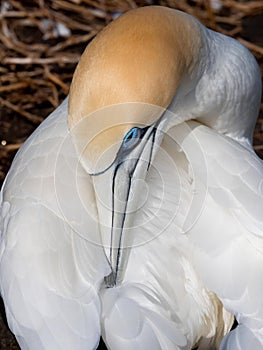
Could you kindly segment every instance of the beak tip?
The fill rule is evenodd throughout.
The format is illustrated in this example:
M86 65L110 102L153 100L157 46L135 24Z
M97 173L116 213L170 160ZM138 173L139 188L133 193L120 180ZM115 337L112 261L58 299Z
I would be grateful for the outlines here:
M111 288L115 286L116 286L117 280L116 281L117 277L117 276L116 272L112 271L109 275L104 277L104 281L106 288Z

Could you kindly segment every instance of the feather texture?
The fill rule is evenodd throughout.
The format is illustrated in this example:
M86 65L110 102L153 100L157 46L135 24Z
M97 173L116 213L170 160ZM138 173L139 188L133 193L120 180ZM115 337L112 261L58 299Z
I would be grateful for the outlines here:
M133 11L114 23L93 41L85 53L73 81L69 109L67 100L47 118L20 149L8 174L1 192L0 223L0 291L4 301L9 325L23 350L75 350L96 349L101 334L109 349L189 350L197 346L199 350L219 349L224 350L261 350L263 342L263 247L262 243L263 165L253 152L250 141L260 100L260 81L258 68L252 55L237 42L208 30L190 16L165 8L152 7ZM115 142L109 159L102 159L102 171L91 175L87 170L102 154L107 158L107 150ZM132 126L140 136L132 138L132 146L123 149L122 135ZM100 109L86 119L82 129L72 135L68 129L89 112ZM136 103L99 109L110 104L135 101L156 103L157 107ZM83 146L91 139L93 147L86 153L78 148L77 137ZM239 324L230 334L234 314ZM129 34L127 42L124 30L126 22ZM162 36L154 35L154 46L152 39L157 27ZM147 79L141 79L150 67ZM113 75L116 79L109 90ZM135 111L136 116L126 119ZM121 112L112 116L113 110Z
M98 289L102 279L109 270L102 247L93 244L82 236L72 225L70 220L78 220L78 224L84 224L81 220L85 218L85 223L95 234L97 230L93 220L88 221L87 214L80 211L81 205L76 209L72 202L71 189L70 177L69 167L60 168L56 166L56 159L62 143L67 134L66 119L67 101L45 122L36 131L18 153L8 176L3 191L3 202L1 208L1 263L0 268L1 284L1 294L5 301L7 317L10 327L16 336L22 349L72 349L95 348L99 341L100 333L100 301L98 295ZM65 215L67 207L62 211L59 204L59 200L69 204L72 210L72 215L77 217L66 219ZM63 184L54 184L54 174L59 175L59 171L63 171ZM63 185L63 193L55 192L60 190ZM71 158L66 158L69 163ZM62 151L59 156L63 157Z

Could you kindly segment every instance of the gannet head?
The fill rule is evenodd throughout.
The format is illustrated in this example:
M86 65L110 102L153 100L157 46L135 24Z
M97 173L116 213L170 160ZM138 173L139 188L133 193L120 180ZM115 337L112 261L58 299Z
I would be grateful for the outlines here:
M146 108L145 104L167 108L173 100L179 87L186 76L191 76L199 57L201 43L200 27L192 17L181 12L167 8L154 6L133 10L123 15L100 32L88 46L83 54L74 74L69 96L69 110L68 121L70 130L75 125L88 116L92 116L86 124L87 132L95 132L96 118L104 129L112 128L96 136L90 144L89 153L89 162L96 162L100 155L115 142L122 142L126 134L134 127L141 125L148 126L157 121L160 116L152 111L150 107ZM112 106L122 104L124 105L114 112L109 110L106 114L105 107ZM104 118L99 118L102 114Z
M108 284L116 284L121 278L120 276L125 264L123 251L125 226L128 225L127 204L130 200L133 180L137 177L144 178L151 163L156 149L162 138L161 127L166 108L171 104L186 75L190 76L194 69L201 44L200 27L192 17L170 9L161 7L145 7L128 12L106 27L87 47L75 72L70 90L68 123L71 130L75 130L74 134L75 142L82 156L82 163L87 172L92 176L95 185L108 189L110 195L105 194L105 201L111 213L108 224L112 228L104 234L110 236L109 243L110 247L109 260L112 270L112 275ZM105 218L107 215L104 209L98 207L98 215ZM133 188L133 197L137 197L136 189Z
M163 7L153 6L136 9L128 12L109 24L105 29L101 31L87 47L81 58L74 75L69 96L69 125L71 126L94 111L113 104L131 102L140 102L157 105L166 108L173 98L186 72L189 76L198 60L201 43L200 27L193 17L178 11Z

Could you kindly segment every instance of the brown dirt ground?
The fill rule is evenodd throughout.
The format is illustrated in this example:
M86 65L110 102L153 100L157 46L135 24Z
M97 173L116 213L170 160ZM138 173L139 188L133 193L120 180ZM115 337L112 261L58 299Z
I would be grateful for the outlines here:
M0 7L0 177L0 186L9 168L16 151L28 136L40 123L67 95L72 75L81 53L90 40L108 23L118 14L133 8L150 4L167 6L187 12L195 16L206 25L213 29L234 37L244 43L253 52L263 72L263 1L229 0L222 0L222 8L218 10L210 9L209 0L168 0L164 1L138 0L114 0L110 1L102 0L27 0L23 1L9 0L0 0ZM19 349L14 338L5 324L3 306L0 302L0 349ZM256 152L263 158L263 115L262 108L255 131L254 142ZM58 25L65 26L70 30L62 35L58 35Z

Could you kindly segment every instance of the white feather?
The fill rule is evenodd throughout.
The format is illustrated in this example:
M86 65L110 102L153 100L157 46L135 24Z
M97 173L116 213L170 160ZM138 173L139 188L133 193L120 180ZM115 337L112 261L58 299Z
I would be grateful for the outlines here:
M254 59L244 47L231 39L210 31L199 25L202 38L201 62L185 78L163 119L169 127L144 179L132 178L131 189L140 190L140 207L127 216L134 225L124 229L130 246L123 248L126 258L119 284L111 289L103 279L111 273L109 251L104 242L102 221L110 224L113 217L99 218L114 209L104 211L99 207L94 179L84 169L67 126L68 108L67 100L40 126L20 149L7 176L1 193L0 236L0 289L5 305L8 322L23 350L73 350L96 349L101 334L109 349L191 350L195 345L202 349L241 350L262 348L263 340L263 246L262 242L263 166L249 144L259 104L260 94L259 71ZM105 191L113 185L106 175L101 180L100 194L103 198L112 199ZM240 325L221 341L232 325L234 313Z

